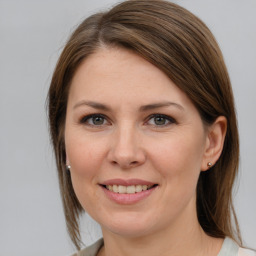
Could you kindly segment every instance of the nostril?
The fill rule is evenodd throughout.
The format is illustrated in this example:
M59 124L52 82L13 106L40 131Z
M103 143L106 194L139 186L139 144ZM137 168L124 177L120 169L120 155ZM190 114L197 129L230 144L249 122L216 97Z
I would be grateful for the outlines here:
M128 162L130 161L124 162L125 161L121 162L115 161L113 159L112 163L113 165L117 165L120 166L120 167L125 169L134 167L138 165L139 163L138 161L134 161Z

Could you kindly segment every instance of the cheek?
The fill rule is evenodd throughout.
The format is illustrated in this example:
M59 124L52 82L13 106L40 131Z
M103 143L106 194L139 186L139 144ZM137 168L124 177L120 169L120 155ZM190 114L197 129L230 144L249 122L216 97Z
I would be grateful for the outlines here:
M195 139L195 136L177 136L172 136L172 139L168 140L161 144L156 147L152 147L151 155L153 160L154 168L158 170L166 179L166 182L170 182L177 185L184 185L185 187L192 186L196 186L197 180L200 173L201 162L203 158L203 138Z
M103 155L102 150L98 149L101 148L94 144L96 143L88 143L88 141L78 141L73 140L70 144L67 140L66 149L67 153L71 167L71 178L73 187L76 195L79 201L83 207L89 213L93 207L94 203L99 199L98 192L95 188L97 185L97 179L101 164L102 164Z
M180 212L189 205L193 208L194 203L190 204L188 202L194 202L196 194L196 189L199 176L200 172L201 150L198 150L202 147L195 141L190 141L191 143L186 139L182 139L178 140L173 140L172 143L165 144L158 152L155 152L155 167L157 164L159 172L163 178L163 186L165 193L166 197L163 197L163 203L164 207L168 206L168 210L164 209L169 212L169 215L178 213Z
M104 149L103 145L97 142L78 133L73 133L71 134L67 134L66 138L66 151L69 162L71 166L71 176L73 187L78 199L84 208L88 208L91 203L90 200L91 197L87 197L86 195L91 195L97 201L97 195L95 189L93 189L97 183L97 178L99 173L100 167L104 158Z
M72 172L77 175L87 177L93 175L98 168L96 166L100 165L104 156L104 147L103 145L98 143L94 140L84 137L86 136L82 136L76 135L78 136L67 137L66 144L66 150L69 161L72 168Z

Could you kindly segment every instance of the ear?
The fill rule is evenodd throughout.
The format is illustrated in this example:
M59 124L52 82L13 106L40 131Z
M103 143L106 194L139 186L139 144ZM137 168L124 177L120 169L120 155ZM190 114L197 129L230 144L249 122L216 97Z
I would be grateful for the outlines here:
M216 163L220 156L221 155L225 139L227 128L227 121L225 117L223 116L219 116L212 125L207 128L206 145L201 168L202 172L207 170Z

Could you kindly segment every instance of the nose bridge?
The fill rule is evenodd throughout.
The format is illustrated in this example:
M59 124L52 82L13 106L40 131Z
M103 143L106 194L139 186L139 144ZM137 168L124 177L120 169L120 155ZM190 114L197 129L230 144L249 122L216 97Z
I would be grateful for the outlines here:
M135 141L136 134L135 127L129 123L127 124L124 123L117 131L116 144L118 150L120 154L127 155L131 155L135 152L136 146L136 139Z
M139 132L136 126L133 124L127 121L128 122L124 122L118 126L113 135L113 139L112 144L110 155L110 159L112 163L117 164L122 168L130 168L139 165L143 163L145 159L144 153L142 149L141 145L139 141Z

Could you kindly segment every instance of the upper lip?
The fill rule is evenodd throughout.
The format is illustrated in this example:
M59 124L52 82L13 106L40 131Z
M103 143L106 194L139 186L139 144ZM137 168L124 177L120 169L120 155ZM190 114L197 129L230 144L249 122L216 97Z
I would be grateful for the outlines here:
M100 184L103 185L121 185L125 186L140 185L146 185L151 186L149 185L153 185L157 184L149 181L138 179L126 179L128 180L120 179L109 179L111 180L107 180Z

